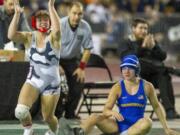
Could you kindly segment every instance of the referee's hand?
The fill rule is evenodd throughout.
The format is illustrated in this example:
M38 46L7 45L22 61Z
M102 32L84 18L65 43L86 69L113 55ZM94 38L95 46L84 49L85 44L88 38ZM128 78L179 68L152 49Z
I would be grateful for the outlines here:
M85 79L85 71L80 68L78 68L74 71L73 76L76 76L77 77L77 81L83 83Z

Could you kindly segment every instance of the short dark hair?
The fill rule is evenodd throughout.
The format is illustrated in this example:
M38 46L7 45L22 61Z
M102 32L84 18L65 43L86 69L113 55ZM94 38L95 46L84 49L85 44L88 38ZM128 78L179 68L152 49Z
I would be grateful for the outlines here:
M136 27L139 23L146 24L149 26L149 23L143 18L137 18L133 20L132 23L132 27Z
M70 5L70 9L74 6L75 6L79 7L83 9L83 4L77 1L73 1L75 2L71 2Z

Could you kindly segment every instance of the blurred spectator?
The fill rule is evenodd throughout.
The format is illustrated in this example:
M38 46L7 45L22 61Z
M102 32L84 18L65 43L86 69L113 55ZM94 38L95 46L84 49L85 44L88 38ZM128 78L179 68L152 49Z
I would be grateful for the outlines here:
M14 13L14 0L4 0L4 5L0 6L0 49L4 49L6 43L10 42L11 41L7 38L7 34L9 26L9 25L13 17ZM28 25L27 21L24 14L21 14L21 15L18 28L21 31L25 31L23 30L30 31L30 29ZM17 49L24 49L23 46L17 45L18 48L19 46L21 47ZM16 48L16 45L15 46Z
M31 4L32 0L21 0L20 3L21 4L24 6L31 6Z
M130 12L130 13L143 12L144 10L144 1L142 0L115 0L119 7L119 8Z
M156 0L153 6L155 10L156 9L158 11L163 12L165 7L165 4L167 0Z
M39 2L38 3L39 7L46 7L47 10L48 8L48 0L34 0Z
M20 2L22 3L20 3L24 8L24 13L28 22L30 25L31 28L31 19L32 11L33 10L32 7L31 3L32 5L31 1L33 0L21 0Z
M108 20L108 14L107 10L103 5L101 1L102 0L94 0L93 2L88 5L87 4L86 10L86 14L92 27L95 33L96 32L101 32L99 31L103 32L106 24Z
M146 5L144 9L145 11L144 13L145 17L147 20L149 24L149 32L155 35L154 36L154 37L157 42L164 46L165 45L167 45L168 41L167 34L168 28L167 30L168 25L160 15L160 13L155 9L151 6L150 5Z
M176 12L180 12L180 0L168 0L170 1L166 4L165 9L165 13L171 14Z
M94 45L93 52L94 53L99 54L100 56L101 52L101 38L103 34L105 31L106 26L108 19L108 12L106 8L104 6L102 2L102 0L93 0L88 6L87 4L85 18L89 23L91 26L93 31L93 35L92 37Z
M113 53L117 53L116 49L118 45L125 36L127 36L128 32L128 24L127 19L129 15L127 15L124 11L118 10L117 5L114 3L112 3L109 8L109 19L107 23L106 31L106 35L103 37L102 42L102 54L105 55L108 51L112 51Z

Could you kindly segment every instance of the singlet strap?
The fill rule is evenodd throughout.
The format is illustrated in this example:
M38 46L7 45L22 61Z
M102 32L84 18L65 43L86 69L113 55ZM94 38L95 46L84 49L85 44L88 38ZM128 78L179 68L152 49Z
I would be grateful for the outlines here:
M31 46L34 47L35 47L36 43L36 35L34 30L32 33L32 37Z
M141 78L140 81L139 86L138 93L143 93L144 95L144 82Z
M126 93L126 89L125 85L124 80L121 80L120 82L121 86L120 84L121 88L121 96L124 96Z

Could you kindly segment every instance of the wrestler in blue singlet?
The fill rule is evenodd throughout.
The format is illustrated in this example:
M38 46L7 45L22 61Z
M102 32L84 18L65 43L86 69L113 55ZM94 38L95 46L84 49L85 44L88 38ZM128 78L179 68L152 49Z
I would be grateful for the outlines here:
M122 89L121 95L118 99L118 105L119 111L122 115L124 118L124 120L120 122L118 120L117 122L119 130L120 134L121 133L128 130L128 128L132 126L134 124L140 119L144 117L144 113L146 105L147 99L147 98L144 91L144 85L143 80L140 80L139 85L139 87L137 93L133 95L130 95L127 91L123 80L120 81L121 91Z

